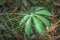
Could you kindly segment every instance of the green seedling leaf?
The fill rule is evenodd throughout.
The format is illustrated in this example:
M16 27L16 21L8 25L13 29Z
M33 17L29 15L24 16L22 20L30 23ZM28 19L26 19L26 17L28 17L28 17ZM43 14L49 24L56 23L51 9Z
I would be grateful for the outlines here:
M42 16L37 15L37 17L47 26L45 27L50 27L50 26L51 22L50 24L49 20Z
M26 23L25 30L25 32L29 37L32 32L31 22L31 18L30 17Z
M35 12L38 11L46 9L43 7L36 7Z
M48 10L42 10L34 12L37 14L49 16L53 16L52 15Z
M45 33L45 32L44 28L42 24L37 18L33 17L34 27L36 31L37 32L41 35L44 35Z
M25 22L29 17L29 15L24 16L20 21L19 24L20 26L25 23Z

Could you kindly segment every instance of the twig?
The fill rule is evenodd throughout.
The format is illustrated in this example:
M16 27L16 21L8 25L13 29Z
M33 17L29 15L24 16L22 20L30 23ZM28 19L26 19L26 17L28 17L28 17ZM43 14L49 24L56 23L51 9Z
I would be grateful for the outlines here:
M60 3L56 2L53 2L53 5L60 6Z
M50 34L46 32L45 35L49 38L47 39L52 40L51 35Z
M18 13L0 13L0 15L9 15L7 14L11 15L14 14L12 15L17 15L24 16L28 14Z
M47 32L51 32L52 31L57 27L58 27L58 24L60 21L59 19L58 22L57 22L52 26L50 28Z
M60 36L59 34L56 38L56 39L60 38Z
M11 12L14 13L17 11L18 7L17 5L13 11Z

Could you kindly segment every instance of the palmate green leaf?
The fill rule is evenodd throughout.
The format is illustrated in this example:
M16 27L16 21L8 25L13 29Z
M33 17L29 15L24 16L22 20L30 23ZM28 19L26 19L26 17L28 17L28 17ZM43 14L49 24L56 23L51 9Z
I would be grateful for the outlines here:
M29 11L32 12L34 12L45 9L46 8L40 7L34 6L36 7L31 7Z
M0 0L0 5L1 5L7 1L8 0Z
M37 11L44 10L46 8L42 7L36 7L35 9L35 13Z
M46 26L46 27L50 27L50 26L51 22L50 24L49 20L42 16L36 15Z
M41 35L44 35L45 33L45 32L44 28L42 24L37 18L33 17L34 27L36 31L37 32Z
M31 22L31 18L29 18L26 23L25 30L25 32L29 37L32 32Z
M25 23L25 22L29 17L29 15L24 16L20 21L19 24L20 26Z
M52 16L52 14L47 10L39 10L41 11L36 11L35 14L45 15L48 16Z

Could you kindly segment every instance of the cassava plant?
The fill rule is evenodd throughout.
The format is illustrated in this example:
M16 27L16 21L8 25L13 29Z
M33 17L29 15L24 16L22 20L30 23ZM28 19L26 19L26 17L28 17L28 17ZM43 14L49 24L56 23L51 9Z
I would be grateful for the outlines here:
M29 37L31 35L33 31L32 30L33 27L37 33L43 36L45 33L45 27L48 27L49 29L50 25L50 21L46 18L44 17L46 16L50 17L49 16L51 17L52 15L49 11L42 7L32 7L22 18L19 23L20 28L24 23L25 25L25 32ZM22 13L22 15L23 15L23 14Z

